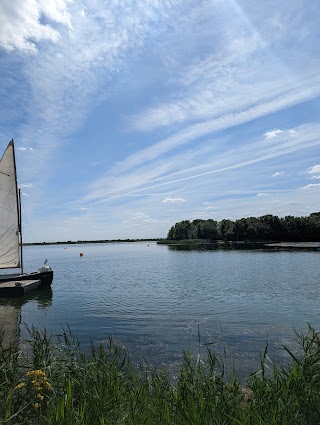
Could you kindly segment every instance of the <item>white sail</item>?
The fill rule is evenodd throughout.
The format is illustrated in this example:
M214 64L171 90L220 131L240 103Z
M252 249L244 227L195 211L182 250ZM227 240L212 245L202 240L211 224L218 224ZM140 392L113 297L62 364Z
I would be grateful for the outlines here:
M0 269L11 268L16 268L20 267L19 242L19 213L16 172L13 141L12 140L9 144L0 161Z

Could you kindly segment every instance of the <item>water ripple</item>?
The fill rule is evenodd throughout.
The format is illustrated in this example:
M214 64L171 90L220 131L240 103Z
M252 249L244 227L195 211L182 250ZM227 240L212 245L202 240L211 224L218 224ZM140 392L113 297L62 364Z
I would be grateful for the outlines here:
M39 258L48 258L55 272L51 305L46 306L31 301L22 305L22 321L45 327L57 333L62 325L68 323L75 334L85 341L89 340L104 341L111 335L123 344L127 345L135 355L146 357L156 364L166 364L178 361L183 350L198 350L198 323L200 327L202 342L210 340L222 332L230 354L249 364L252 358L259 358L259 351L267 339L274 343L276 356L283 342L293 335L292 328L305 329L308 322L318 328L320 324L318 304L320 292L320 268L319 253L291 252L219 251L173 251L164 246L144 243L122 244L103 244L60 246L41 247L28 247L26 254L31 268L39 265ZM79 257L79 251L84 252L84 257Z

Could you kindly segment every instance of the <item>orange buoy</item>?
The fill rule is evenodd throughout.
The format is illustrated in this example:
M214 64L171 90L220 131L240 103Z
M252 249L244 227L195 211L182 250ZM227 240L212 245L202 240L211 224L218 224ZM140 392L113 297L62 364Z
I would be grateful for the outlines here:
M83 253L81 251L80 253L80 257L83 257Z

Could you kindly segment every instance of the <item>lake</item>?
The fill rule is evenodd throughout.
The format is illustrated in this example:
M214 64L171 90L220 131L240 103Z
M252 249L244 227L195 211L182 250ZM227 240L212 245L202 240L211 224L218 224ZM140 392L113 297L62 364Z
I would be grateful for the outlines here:
M199 330L201 356L205 353L205 344L226 355L229 362L234 359L239 375L243 378L259 367L259 356L269 342L269 356L278 363L286 362L289 358L282 349L283 343L293 348L294 330L306 331L308 322L317 329L320 325L320 252L275 252L226 250L183 250L151 242L135 243L119 243L72 245L27 246L24 251L26 269L31 271L40 266L46 257L54 272L52 291L39 291L15 302L21 316L20 333L25 336L24 323L58 334L63 326L69 325L73 333L86 348L91 342L106 342L111 335L116 342L128 348L135 364L145 359L150 365L175 371L180 363L183 351L190 351L197 356L199 349ZM8 301L1 299L0 309L8 308Z

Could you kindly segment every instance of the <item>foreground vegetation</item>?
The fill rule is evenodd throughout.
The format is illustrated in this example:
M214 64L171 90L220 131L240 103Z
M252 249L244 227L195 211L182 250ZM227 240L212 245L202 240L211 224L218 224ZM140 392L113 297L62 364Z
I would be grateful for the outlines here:
M234 221L225 219L218 222L211 219L206 220L198 219L192 221L186 220L177 223L171 227L167 235L167 239L173 241L200 239L212 241L218 240L237 241L243 240L258 241L296 241L294 242L320 241L320 212L310 214L308 217L298 217L288 216L281 218L270 214L259 217L252 217L244 218Z
M127 352L114 345L111 340L107 347L92 347L90 353L83 353L70 334L64 333L58 342L33 328L30 333L29 349L22 351L16 347L0 350L1 359L0 378L0 424L86 424L90 425L99 424L168 424L172 425L187 424L253 424L277 424L282 425L319 424L320 415L320 335L310 327L305 335L298 335L301 350L299 355L294 355L287 349L293 361L286 369L274 367L266 353L262 354L260 371L250 377L246 386L241 387L234 372L229 379L225 379L223 365L211 351L207 352L206 358L195 362L186 354L178 376L175 380L170 379L166 372L147 370L134 371L130 364Z

